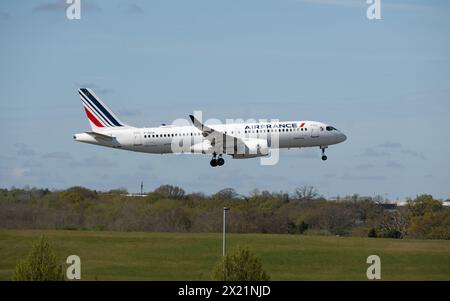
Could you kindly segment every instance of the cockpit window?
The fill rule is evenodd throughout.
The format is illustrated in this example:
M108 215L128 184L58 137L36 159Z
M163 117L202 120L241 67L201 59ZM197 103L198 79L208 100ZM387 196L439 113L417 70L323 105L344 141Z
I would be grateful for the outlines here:
M326 129L328 131L330 131L337 130L337 129L331 126L327 126Z

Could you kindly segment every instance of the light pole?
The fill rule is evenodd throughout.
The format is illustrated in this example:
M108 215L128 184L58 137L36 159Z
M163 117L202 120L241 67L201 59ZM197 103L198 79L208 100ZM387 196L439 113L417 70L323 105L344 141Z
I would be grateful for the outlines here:
M227 207L223 207L223 256L226 256L226 212L230 209Z

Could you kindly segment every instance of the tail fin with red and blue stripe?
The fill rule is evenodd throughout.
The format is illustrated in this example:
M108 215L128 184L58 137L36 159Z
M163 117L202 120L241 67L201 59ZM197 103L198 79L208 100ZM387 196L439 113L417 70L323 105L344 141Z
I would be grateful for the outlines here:
M81 98L84 109L90 123L92 130L96 132L102 131L113 128L124 128L129 126L122 122L100 99L91 89L87 88L79 88L78 92Z

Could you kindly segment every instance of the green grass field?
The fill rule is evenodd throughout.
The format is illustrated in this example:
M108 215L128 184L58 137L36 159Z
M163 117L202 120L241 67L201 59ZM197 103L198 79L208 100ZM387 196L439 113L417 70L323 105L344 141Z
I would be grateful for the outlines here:
M221 234L140 233L81 231L0 230L0 280L9 280L17 261L27 254L33 242L43 233L53 245L62 263L68 255L75 254L81 257L82 280L209 280L212 268L221 259L222 245ZM381 276L383 280L450 280L450 241L426 240L407 240L314 236L257 234L229 234L228 247L246 246L260 257L272 280L366 280L367 258L372 253L381 257Z

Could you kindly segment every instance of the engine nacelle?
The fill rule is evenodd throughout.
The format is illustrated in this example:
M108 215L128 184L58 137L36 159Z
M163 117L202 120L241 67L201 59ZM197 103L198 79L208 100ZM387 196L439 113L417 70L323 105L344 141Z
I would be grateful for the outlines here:
M232 155L233 159L243 159L259 157L265 156L269 155L269 149L268 144L266 139L246 139L245 141L244 139L244 144L240 143L238 143L236 151L236 153Z
M195 144L190 147L190 151L193 153L201 153L205 154L207 153L211 153L214 151L212 147L210 142L207 140L205 140L200 143Z

